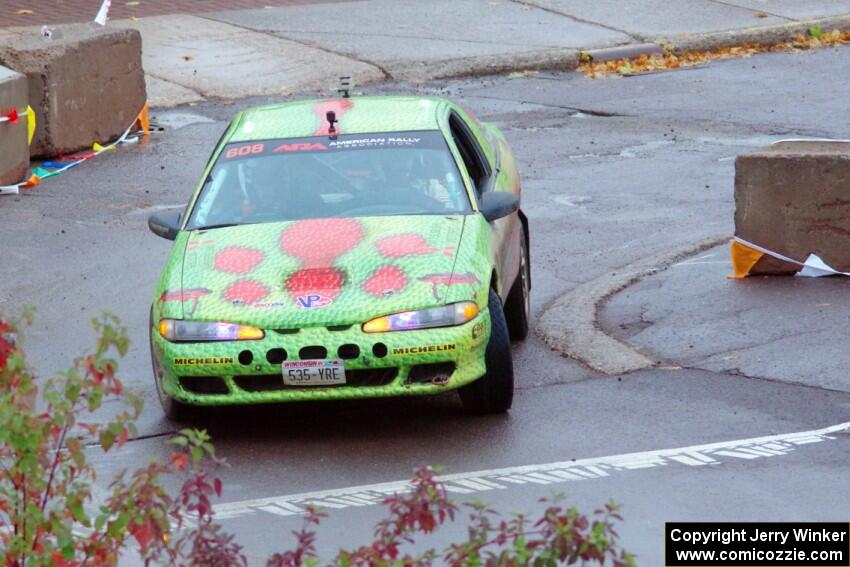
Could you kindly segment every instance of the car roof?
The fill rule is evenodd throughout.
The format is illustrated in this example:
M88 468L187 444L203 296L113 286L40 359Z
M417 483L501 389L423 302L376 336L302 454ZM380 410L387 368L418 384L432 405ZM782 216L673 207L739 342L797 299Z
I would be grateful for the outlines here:
M339 99L318 99L297 101L251 108L240 113L234 120L234 128L227 141L236 142L282 138L298 138L325 134L328 126L326 115L328 111L334 111L338 122L336 127L341 134L384 133L440 129L439 115L451 105L449 101L436 97L406 96L370 96Z

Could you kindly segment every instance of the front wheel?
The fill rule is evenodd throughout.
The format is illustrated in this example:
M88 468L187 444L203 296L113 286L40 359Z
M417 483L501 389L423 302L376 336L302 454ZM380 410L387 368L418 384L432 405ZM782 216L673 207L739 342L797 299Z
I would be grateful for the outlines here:
M490 289L488 304L491 322L491 335L485 351L486 373L483 377L459 389L459 394L465 409L474 413L485 414L503 413L509 409L512 404L514 385L513 368L510 337L500 298L496 292Z

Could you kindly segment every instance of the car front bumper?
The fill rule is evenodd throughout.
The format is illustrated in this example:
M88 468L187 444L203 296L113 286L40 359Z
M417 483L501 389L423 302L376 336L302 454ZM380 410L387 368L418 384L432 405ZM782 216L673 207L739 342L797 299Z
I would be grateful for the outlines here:
M154 325L150 330L152 352L163 389L171 398L190 405L222 405L366 398L436 394L465 385L483 376L486 370L484 354L490 333L490 316L486 309L471 321L461 326L411 331L366 334L356 325L347 328L329 327L302 328L296 331L267 331L263 340L213 343L171 343L162 338ZM344 359L347 381L345 385L309 387L283 385L281 360L300 360L309 358Z

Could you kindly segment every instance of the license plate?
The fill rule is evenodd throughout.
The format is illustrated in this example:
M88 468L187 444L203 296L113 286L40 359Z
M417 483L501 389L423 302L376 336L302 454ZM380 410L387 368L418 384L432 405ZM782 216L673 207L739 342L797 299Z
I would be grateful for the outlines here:
M304 360L302 361L283 361L282 366L283 380L285 385L294 386L312 386L337 385L346 383L344 364L342 360Z

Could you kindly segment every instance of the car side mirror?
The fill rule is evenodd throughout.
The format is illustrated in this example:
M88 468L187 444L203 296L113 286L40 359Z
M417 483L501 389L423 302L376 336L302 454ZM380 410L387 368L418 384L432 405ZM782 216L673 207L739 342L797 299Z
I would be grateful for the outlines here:
M177 211L162 211L150 215L148 222L149 229L156 235L169 240L174 240L179 232L181 216L181 212Z
M484 216L488 223L511 214L519 209L519 199L515 194L507 192L491 191L482 194L479 203L480 211Z

